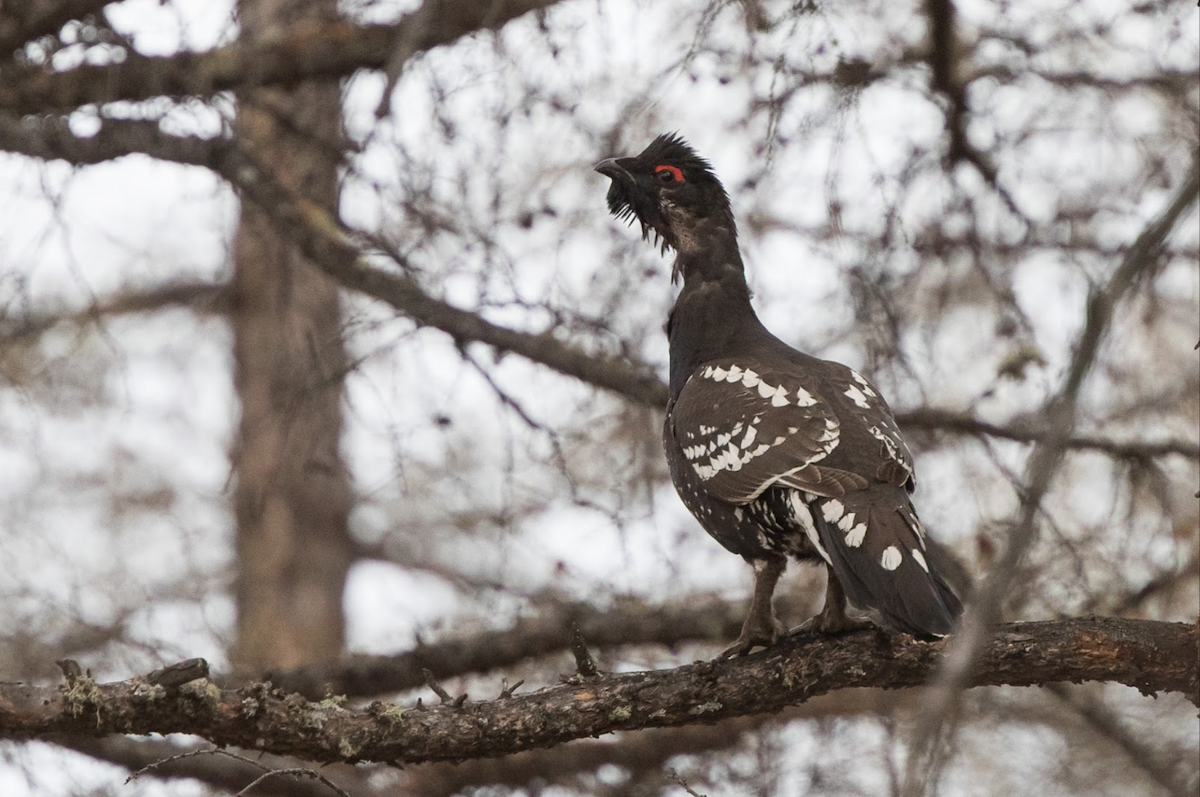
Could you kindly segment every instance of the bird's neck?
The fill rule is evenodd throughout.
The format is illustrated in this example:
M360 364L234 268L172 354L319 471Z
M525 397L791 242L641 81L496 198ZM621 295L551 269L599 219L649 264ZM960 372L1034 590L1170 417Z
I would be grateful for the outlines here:
M668 328L670 351L670 391L672 398L679 394L691 373L705 362L742 353L758 339L772 337L758 319L752 307L742 262L735 239L706 248L680 250L675 265L675 273L683 276L683 286L672 310Z

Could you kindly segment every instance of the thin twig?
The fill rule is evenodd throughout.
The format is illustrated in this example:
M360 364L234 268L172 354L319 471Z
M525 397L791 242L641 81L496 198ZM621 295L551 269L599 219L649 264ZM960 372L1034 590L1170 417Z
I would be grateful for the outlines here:
M600 675L599 667L589 651L581 631L577 623L572 621L570 625L569 646L576 662L577 673L584 677L595 677Z
M665 772L667 778L682 788L692 797L705 797L705 796L693 790L685 780L673 769L667 769Z
M237 797L249 794L254 787L274 777L290 777L298 779L307 777L316 780L330 789L341 797L350 797L349 793L338 787L322 774L307 768L298 767L294 768L267 771L236 793Z

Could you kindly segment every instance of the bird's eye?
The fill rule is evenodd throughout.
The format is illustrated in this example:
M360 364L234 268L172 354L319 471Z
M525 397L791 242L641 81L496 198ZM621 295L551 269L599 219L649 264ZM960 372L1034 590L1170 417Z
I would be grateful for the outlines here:
M654 168L654 172L660 182L667 183L679 182L680 183L684 182L684 178L682 172L678 167L667 165L661 165Z

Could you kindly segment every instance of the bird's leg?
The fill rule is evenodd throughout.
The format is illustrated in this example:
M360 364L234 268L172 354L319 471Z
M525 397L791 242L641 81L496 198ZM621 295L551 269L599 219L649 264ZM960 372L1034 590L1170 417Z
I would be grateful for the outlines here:
M755 572L755 580L749 609L740 634L735 643L721 654L722 658L747 655L756 645L766 647L773 644L786 633L786 628L775 618L773 608L773 591L788 562L784 556L773 554L764 559L757 559L751 562Z
M822 634L833 634L873 627L869 621L849 618L846 611L847 602L843 588L830 566L826 565L827 577L827 587L824 606L819 613L795 628L790 633L816 632Z

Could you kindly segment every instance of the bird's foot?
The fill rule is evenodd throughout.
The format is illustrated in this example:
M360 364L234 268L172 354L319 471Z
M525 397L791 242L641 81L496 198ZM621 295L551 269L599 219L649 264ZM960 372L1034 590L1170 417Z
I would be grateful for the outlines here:
M876 627L869 620L849 618L845 613L824 611L788 631L788 636L807 635L835 635Z
M760 621L752 622L754 618L748 617L739 636L734 643L720 654L719 658L726 659L739 657L747 655L756 647L769 647L773 645L788 633L786 627L772 616L767 622Z

